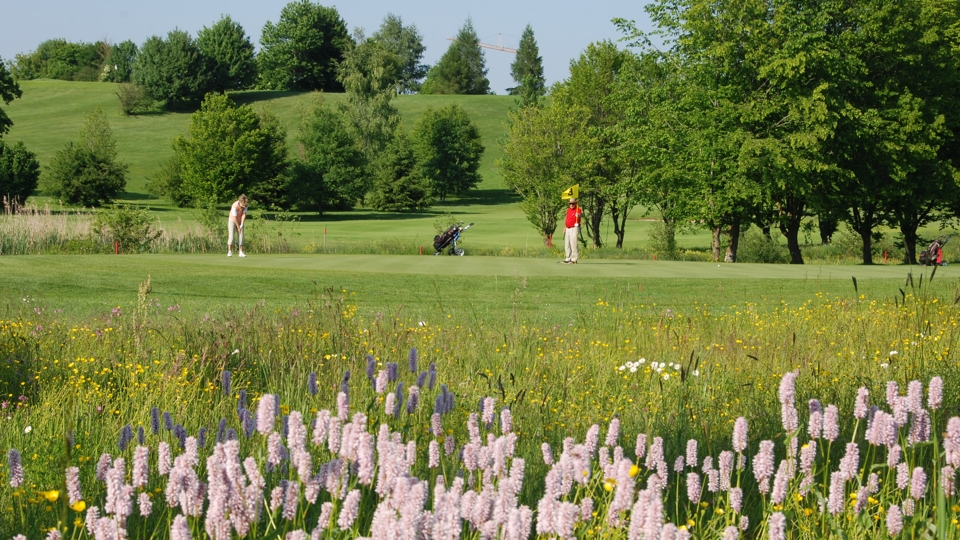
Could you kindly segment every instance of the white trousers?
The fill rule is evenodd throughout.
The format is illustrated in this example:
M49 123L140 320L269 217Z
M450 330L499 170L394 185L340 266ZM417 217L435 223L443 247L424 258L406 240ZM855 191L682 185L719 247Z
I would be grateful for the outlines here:
M565 260L577 262L579 253L578 237L579 227L575 227L565 228L564 238L565 244Z
M232 220L228 220L228 248L232 248L234 237L234 232L236 228L238 238L239 246L242 250L243 242L243 229L239 225L239 223L231 219Z

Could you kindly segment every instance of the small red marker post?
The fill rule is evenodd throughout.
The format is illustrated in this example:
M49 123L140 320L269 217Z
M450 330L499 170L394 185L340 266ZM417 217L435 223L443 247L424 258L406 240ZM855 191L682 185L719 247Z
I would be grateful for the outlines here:
M115 254L119 255L119 241L115 241Z
M419 253L422 257L423 253L423 246L419 246Z

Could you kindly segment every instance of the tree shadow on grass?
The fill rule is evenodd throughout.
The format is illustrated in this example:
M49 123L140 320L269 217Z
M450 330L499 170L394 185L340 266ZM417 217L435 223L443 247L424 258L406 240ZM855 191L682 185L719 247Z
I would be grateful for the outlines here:
M444 212L438 211L404 212L382 212L364 209L340 212L334 213L324 213L322 216L316 213L302 214L298 214L299 221L304 222L340 222L363 221L400 221L430 218L434 218L444 214ZM275 214L267 212L263 215L269 219L273 219Z
M302 91L289 91L267 90L235 92L229 93L229 98L238 105L252 104L264 101L268 101L280 98L302 96L312 92Z
M476 205L481 206L490 206L511 204L521 201L520 197L510 190L506 189L476 189L461 197L450 198L445 201L436 201L432 206L436 208L470 206Z

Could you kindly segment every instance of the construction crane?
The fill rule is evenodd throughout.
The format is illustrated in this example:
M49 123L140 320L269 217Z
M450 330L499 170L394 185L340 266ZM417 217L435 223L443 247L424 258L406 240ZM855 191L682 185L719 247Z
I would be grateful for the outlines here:
M502 41L502 34L498 34L498 45L493 45L480 42L479 45L480 47L505 52L516 54L518 51L515 49L504 47ZM451 41L455 41L455 38L448 37L447 40Z

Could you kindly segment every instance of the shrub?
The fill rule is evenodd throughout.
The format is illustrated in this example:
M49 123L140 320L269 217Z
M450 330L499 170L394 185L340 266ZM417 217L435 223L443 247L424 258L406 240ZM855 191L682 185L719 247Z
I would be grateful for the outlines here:
M152 226L153 219L147 209L126 205L116 206L109 210L97 212L92 228L94 233L103 237L110 239L111 243L119 242L121 253L137 253L149 250L152 242L160 237L162 233Z
M120 103L120 110L123 115L135 115L141 113L148 112L154 107L154 102L147 91L146 88L140 85L131 83L119 83L117 93Z
M659 258L666 260L673 260L677 258L676 229L674 222L666 222L659 220L652 225L650 235L650 250L658 254Z
M790 256L786 246L781 245L775 238L768 238L759 231L751 229L742 235L737 252L737 262L758 263L786 264L790 262ZM780 234L773 233L777 236Z

